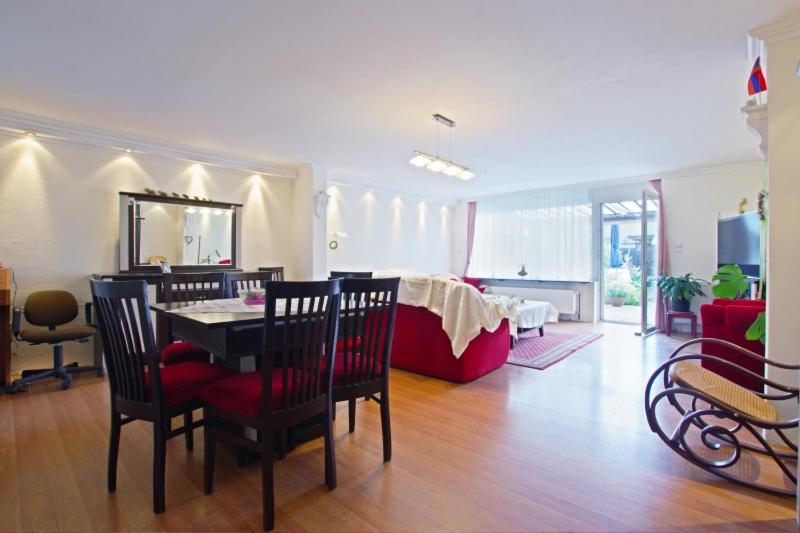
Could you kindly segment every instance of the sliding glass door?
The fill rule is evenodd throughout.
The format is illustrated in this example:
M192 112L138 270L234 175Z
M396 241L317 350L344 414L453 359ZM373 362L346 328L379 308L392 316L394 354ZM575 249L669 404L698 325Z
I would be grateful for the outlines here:
M655 193L649 190L644 190L642 194L641 239L641 316L640 335L648 335L656 331L656 319L658 302L656 282L659 274L658 269L659 261L658 252L660 247L659 212L659 198Z

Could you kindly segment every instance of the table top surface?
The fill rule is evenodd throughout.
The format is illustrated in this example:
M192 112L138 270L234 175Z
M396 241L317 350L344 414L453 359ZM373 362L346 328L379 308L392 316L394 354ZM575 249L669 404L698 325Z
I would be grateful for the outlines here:
M264 321L264 313L242 312L221 312L173 313L174 310L193 305L193 303L179 302L181 303L154 303L150 305L150 309L158 313L168 314L169 318L175 320L184 320L196 323L209 328L219 328L254 325L262 325Z

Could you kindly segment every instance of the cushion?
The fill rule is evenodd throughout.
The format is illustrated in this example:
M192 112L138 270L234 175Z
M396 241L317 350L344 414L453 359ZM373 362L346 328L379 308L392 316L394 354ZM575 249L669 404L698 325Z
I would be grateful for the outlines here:
M333 377L333 382L334 386L340 386L345 385L344 360L345 354L338 351L334 362ZM377 380L380 374L381 361L377 362L376 375ZM349 362L352 362L352 354L349 354L350 360Z
M57 343L67 341L72 341L90 337L94 335L96 331L94 327L89 325L78 325L74 326L59 327L54 330L42 328L23 328L20 333L20 338L31 343Z
M361 337L351 338L344 339L338 339L336 347L337 352L343 352L346 346L351 353L355 349L360 348L361 344Z
M466 275L463 279L463 282L470 285L474 287L482 293L485 291L486 287L481 286L481 278L467 277Z
M205 403L213 405L224 410L245 415L252 418L260 418L262 409L262 372L253 372L233 375L203 388L200 394L200 399ZM282 406L283 391L281 369L274 369L272 376L272 404L273 410L279 410ZM291 370L288 378L291 383Z
M160 369L161 382L164 393L165 405L170 406L199 398L200 391L206 386L235 374L234 371L221 366L204 362L185 362L170 365ZM145 386L149 396L150 393L150 375L145 372Z
M166 366L178 363L189 362L203 362L208 363L210 359L209 352L190 342L175 342L166 346L162 353L161 362Z

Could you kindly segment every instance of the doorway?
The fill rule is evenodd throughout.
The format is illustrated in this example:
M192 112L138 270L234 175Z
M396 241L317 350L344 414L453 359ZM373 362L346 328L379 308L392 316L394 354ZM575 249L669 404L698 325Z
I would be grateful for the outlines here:
M656 285L658 269L658 198L649 191L644 191L639 198L633 197L621 201L601 203L602 271L601 279L602 293L601 319L610 322L639 325L638 334L648 334L655 330L656 308Z

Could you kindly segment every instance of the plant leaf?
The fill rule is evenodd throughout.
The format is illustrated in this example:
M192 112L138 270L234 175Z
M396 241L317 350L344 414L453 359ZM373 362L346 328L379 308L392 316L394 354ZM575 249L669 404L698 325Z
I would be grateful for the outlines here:
M766 336L766 312L760 312L755 320L748 329L745 334L746 339L751 340L759 340L763 344L765 344Z

